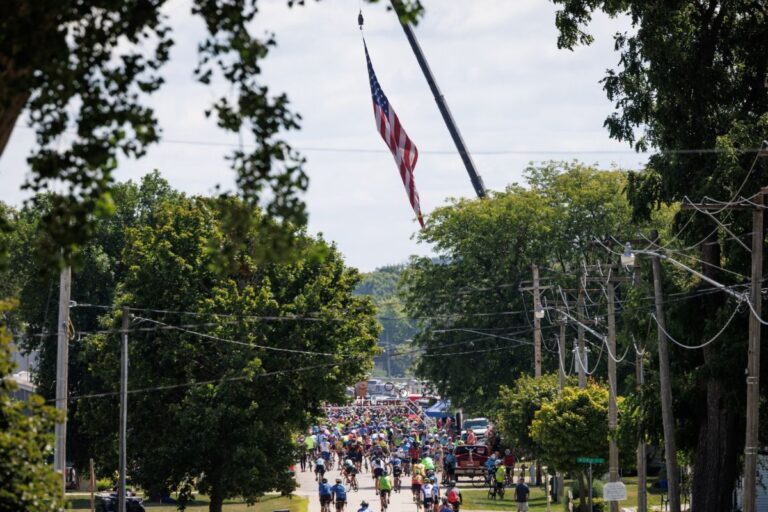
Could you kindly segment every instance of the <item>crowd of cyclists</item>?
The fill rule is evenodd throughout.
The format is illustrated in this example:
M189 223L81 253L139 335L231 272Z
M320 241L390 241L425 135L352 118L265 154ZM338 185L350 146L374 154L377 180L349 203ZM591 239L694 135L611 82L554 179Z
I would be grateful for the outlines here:
M337 512L345 512L348 501L348 492L356 492L359 488L359 478L367 472L373 480L375 489L381 504L380 512L386 512L390 502L391 493L401 493L404 479L418 512L459 512L463 499L455 477L457 461L455 453L457 447L465 444L450 418L445 421L439 420L429 425L407 407L348 406L344 407L329 407L327 421L314 427L305 435L298 438L301 471L314 471L322 512L329 512L334 504ZM504 454L495 453L486 460L485 482L489 490L489 497L503 499L506 486L512 485L514 457L507 449ZM527 510L528 489L521 478L515 489L516 500L520 503L519 493L524 493L525 507L519 506L519 510ZM336 467L340 474L333 486L329 483L325 474ZM369 512L369 504L364 501L358 512Z

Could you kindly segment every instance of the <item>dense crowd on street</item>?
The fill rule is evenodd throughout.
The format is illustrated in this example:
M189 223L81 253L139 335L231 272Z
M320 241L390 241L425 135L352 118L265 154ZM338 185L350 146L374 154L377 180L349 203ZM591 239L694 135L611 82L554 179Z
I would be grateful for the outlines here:
M381 503L381 512L386 512L392 493L401 493L403 486L411 495L418 512L459 512L464 499L457 485L456 471L461 448L479 444L476 434L469 428L464 435L452 417L440 418L430 421L409 406L384 406L328 406L325 420L314 426L297 440L300 452L299 462L301 470L314 472L322 512L330 512L331 506L335 506L337 512L345 512L348 501L348 493L359 490L359 478L367 472L373 480L376 493ZM515 485L515 457L510 449L499 450L499 441L491 425L482 438L489 454L484 463L484 483L495 498L503 499L506 488L513 486L513 498L518 504L518 511L526 512L529 492L524 482L525 466L521 466L521 476ZM336 467L340 476L330 483L326 474ZM368 512L370 504L363 501L358 512Z

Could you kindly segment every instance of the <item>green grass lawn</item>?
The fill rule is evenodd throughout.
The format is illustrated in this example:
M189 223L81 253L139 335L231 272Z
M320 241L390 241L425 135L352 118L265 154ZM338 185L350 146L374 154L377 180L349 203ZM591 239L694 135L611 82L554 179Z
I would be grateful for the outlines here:
M299 496L283 497L276 495L266 495L251 507L241 500L229 500L225 502L224 512L270 512L280 509L288 509L292 512L307 512L308 504L307 499ZM79 493L74 495L68 495L68 505L72 511L86 512L90 510L90 496ZM209 504L207 497L198 495L196 500L187 506L186 510L192 512L207 512ZM170 512L176 510L176 505L163 505L144 501L146 509L161 509Z
M470 510L515 511L516 507L512 491L508 488L503 501L489 499L487 489L461 489L464 501L463 508ZM529 512L546 512L546 498L543 488L530 487L529 506ZM621 507L637 507L637 478L624 478L623 480L627 487L627 500L619 503ZM649 509L654 506L658 507L661 503L661 492L654 485L656 480L649 478L648 485L648 501ZM564 509L563 504L552 503L551 509L558 512ZM566 481L566 488L574 483Z

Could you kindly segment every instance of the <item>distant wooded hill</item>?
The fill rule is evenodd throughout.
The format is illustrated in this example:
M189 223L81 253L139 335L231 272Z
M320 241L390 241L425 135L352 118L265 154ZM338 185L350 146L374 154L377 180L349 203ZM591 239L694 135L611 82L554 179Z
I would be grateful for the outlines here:
M409 353L412 349L409 342L416 333L416 328L405 315L403 305L397 294L397 286L407 265L391 265L378 268L372 272L365 274L363 280L357 288L355 294L372 296L378 310L378 318L383 328L379 338L379 343L384 353L375 358L375 364L374 375L379 376L386 376L401 377L411 374L410 367L413 360L413 355Z

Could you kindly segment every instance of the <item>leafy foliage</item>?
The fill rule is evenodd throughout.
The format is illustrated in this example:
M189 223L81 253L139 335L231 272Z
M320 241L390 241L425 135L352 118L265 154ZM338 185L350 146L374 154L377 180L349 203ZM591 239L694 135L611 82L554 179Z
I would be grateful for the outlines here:
M412 317L422 318L415 342L427 354L417 364L417 373L438 385L439 391L459 406L474 412L483 412L489 402L495 401L500 385L511 386L519 376L532 371L533 363L531 297L519 290L523 281L531 279L531 265L536 264L548 274L572 273L605 257L603 249L596 250L594 240L632 233L639 227L631 224L631 209L623 193L627 175L619 171L602 171L577 163L552 163L527 169L528 189L514 184L485 200L460 200L434 211L427 227L420 235L420 240L433 244L439 255L438 259L414 258L405 274L403 288L407 313ZM545 350L543 364L545 371L556 371L558 359ZM557 284L576 286L575 278L564 274ZM543 338L551 345L553 334L545 324Z
M616 109L604 121L612 138L624 141L639 149L655 148L646 170L631 177L627 190L636 218L647 217L661 203L691 198L694 202L710 197L725 201L751 196L761 189L768 173L768 160L755 157L768 131L768 95L765 88L768 66L762 46L768 38L768 14L764 5L747 0L727 1L702 1L552 0L561 7L557 15L558 46L570 49L593 40L586 30L595 11L630 17L633 30L613 36L619 57L618 69L608 69L602 86ZM739 471L739 456L744 436L743 422L745 386L742 374L746 355L743 339L747 321L744 314L723 336L722 342L698 352L672 354L679 374L677 397L683 400L678 410L684 411L682 442L695 452L692 508L704 512L717 512L728 508ZM704 263L694 263L706 276L728 284L739 281L738 274L750 275L749 252L704 215L679 214L680 247L696 246ZM676 306L671 327L693 344L712 338L734 306L721 295L711 295ZM737 237L748 238L751 229L749 216L730 212L718 216ZM702 283L693 283L685 289L705 288Z
M4 320L0 325L0 482L0 511L7 512L22 510L30 512L53 512L63 505L61 477L56 474L49 462L53 449L53 424L60 418L55 409L45 404L41 397L34 395L27 401L19 401L10 394L16 389L16 383L10 377L13 372L13 364L11 359L10 338ZM0 301L0 314L5 315L12 305L7 301Z
M26 108L39 144L28 159L32 171L25 187L35 192L52 191L60 180L65 184L66 194L35 195L33 202L45 197L47 213L40 224L50 236L47 254L56 259L62 248L67 259L93 236L98 220L111 211L112 174L120 157L137 158L143 156L148 146L160 140L161 131L153 110L142 102L163 85L160 69L168 60L173 41L170 26L161 12L166 0L106 0L95 3L70 0L9 0L0 19L0 156L21 113ZM309 182L303 170L304 159L281 137L285 131L299 128L300 115L291 112L286 94L273 94L259 78L262 63L276 43L274 36L255 37L250 29L258 11L258 0L194 0L191 9L204 22L208 34L199 45L199 61L194 73L197 80L205 84L225 82L230 93L219 98L206 110L206 115L214 115L218 126L227 132L251 134L254 150L234 150L229 156L241 198L251 206L263 204L262 229L273 231L269 247L281 253L291 247L290 226L300 226L306 223L306 211L300 196ZM419 0L398 0L398 12L404 21L415 22L423 9ZM72 135L72 143L61 145L60 141L65 132ZM305 2L286 0L289 6Z
M396 377L401 377L410 373L410 368L414 360L412 346L409 341L416 333L416 329L411 320L407 317L403 303L398 294L398 287L405 268L401 265L393 265L380 268L363 276L362 280L354 293L371 296L377 308L377 318L382 327L379 337L379 342L383 350L388 351L376 358L375 362L377 367L373 370L386 375L388 373Z
M539 379L526 374L516 380L513 387L501 386L498 399L498 410L495 423L505 442L517 448L521 448L533 453L537 452L538 446L530 436L530 428L536 413L544 403L554 400L559 395L559 378L556 373L542 375ZM568 382L569 387L575 385L575 378L571 377Z
M229 210L216 199L182 197L159 204L149 222L125 229L126 243L119 262L127 270L116 288L115 305L131 305L134 326L143 326L130 335L129 453L132 479L154 495L178 489L187 501L193 488L211 495L211 512L219 511L223 499L240 495L250 502L269 490L291 491L293 483L287 471L295 456L291 435L319 414L322 400L342 401L347 386L366 375L378 332L371 301L351 295L359 280L357 273L345 267L340 255L324 242L299 235L301 255L294 263L264 264L247 249L233 253L233 266L223 275L212 247L230 244L222 227L222 212ZM84 401L78 414L90 438L99 439L100 460L114 460L116 399L109 392L118 389L118 337L102 334L87 337L82 357L98 389L109 393L104 399ZM119 315L109 314L100 319L104 327L119 328ZM247 239L254 248L260 247L262 234L254 227ZM165 428L155 426L159 418Z
M591 457L608 458L608 426L606 421L608 410L608 390L591 383L585 388L565 387L561 395L550 401L545 402L535 414L529 432L532 440L540 447L539 454L544 461L561 471L576 473L581 471L585 468L575 460L579 457Z

